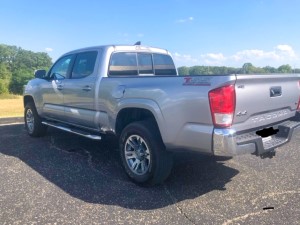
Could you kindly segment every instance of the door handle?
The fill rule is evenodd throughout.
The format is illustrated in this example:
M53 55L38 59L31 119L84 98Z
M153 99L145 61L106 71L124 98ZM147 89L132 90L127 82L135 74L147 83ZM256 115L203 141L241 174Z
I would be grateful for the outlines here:
M63 90L63 85L57 85L57 89L59 90Z
M91 87L87 85L87 87L86 85L83 89L82 87L82 90L87 91L91 91L93 89Z

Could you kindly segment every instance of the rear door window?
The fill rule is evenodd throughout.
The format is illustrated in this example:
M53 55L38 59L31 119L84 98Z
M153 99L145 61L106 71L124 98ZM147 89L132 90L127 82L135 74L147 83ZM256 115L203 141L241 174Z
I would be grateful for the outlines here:
M91 75L93 73L97 56L97 51L90 51L92 52L87 52L79 53L76 58L74 65L74 67L72 73L72 79L81 78Z

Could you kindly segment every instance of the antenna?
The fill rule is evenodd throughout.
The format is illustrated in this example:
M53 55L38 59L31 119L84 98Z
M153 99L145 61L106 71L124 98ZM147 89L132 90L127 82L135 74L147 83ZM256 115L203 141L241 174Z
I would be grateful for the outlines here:
M141 41L139 41L134 44L135 45L141 45Z

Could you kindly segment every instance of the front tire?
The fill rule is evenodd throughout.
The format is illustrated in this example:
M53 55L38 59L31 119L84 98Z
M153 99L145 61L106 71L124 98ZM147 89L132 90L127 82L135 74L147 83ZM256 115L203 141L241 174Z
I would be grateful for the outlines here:
M48 127L44 125L43 126L42 121L37 112L35 107L34 103L30 102L26 104L24 114L25 127L29 135L33 137L39 137L45 135L47 128Z
M120 146L122 163L125 170L128 176L135 182L139 184L152 185L159 184L163 182L169 175L171 171L173 165L173 161L171 153L167 152L163 143L158 129L154 121L145 121L134 122L126 126L122 132L120 138Z

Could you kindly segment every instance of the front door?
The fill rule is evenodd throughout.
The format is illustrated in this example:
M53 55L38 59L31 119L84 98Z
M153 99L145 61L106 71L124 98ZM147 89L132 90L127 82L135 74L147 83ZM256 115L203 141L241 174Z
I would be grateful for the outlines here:
M43 104L44 102L43 109L43 115L51 119L59 120L63 121L65 117L64 116L64 93L63 95L64 89L64 82L66 78L70 72L73 62L75 55L67 55L57 60L55 64L52 67L48 74L48 79L43 83L41 87L43 91L42 94Z

